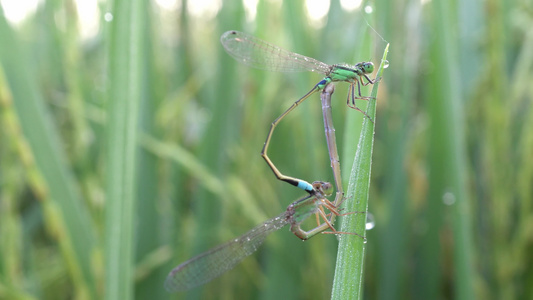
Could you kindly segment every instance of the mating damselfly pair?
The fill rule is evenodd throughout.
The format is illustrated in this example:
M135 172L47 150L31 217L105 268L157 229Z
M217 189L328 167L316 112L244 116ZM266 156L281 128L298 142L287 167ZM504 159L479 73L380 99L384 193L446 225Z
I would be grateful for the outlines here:
M221 42L227 52L238 61L252 67L271 71L288 72L310 71L324 74L326 76L301 98L292 105L273 122L269 131L261 154L278 179L302 189L310 194L290 204L285 212L276 217L266 221L240 237L214 248L179 265L170 272L165 283L166 289L171 292L187 290L206 283L230 270L243 259L257 250L268 234L290 224L291 231L301 239L305 240L319 233L350 234L359 235L355 233L337 232L333 226L336 216L345 215L339 213L338 206L342 203L344 196L337 149L331 111L331 95L333 88L329 83L338 82L348 82L350 86L346 105L368 115L356 106L355 100L368 100L372 98L361 96L361 85L375 84L376 80L368 77L374 70L373 62L361 62L351 66L342 64L329 65L308 57L285 50L248 34L236 31L227 31L221 37ZM279 122L307 98L318 91L323 91L321 98L322 102L324 125L336 190L335 200L331 202L326 198L332 194L332 187L330 183L316 181L311 184L304 180L284 175L277 168L266 154L275 128ZM317 215L317 227L308 231L301 230L300 224L311 215ZM326 214L324 208L331 212Z

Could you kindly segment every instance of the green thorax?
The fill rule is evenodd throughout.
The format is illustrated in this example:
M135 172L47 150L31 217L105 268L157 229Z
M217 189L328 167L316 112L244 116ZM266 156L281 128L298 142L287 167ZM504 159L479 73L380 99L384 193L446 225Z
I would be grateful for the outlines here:
M317 85L320 89L324 88L326 85L332 82L345 82L354 83L358 78L367 74L371 74L374 70L374 66L372 62L360 62L353 66L353 67L345 65L333 65L330 73Z

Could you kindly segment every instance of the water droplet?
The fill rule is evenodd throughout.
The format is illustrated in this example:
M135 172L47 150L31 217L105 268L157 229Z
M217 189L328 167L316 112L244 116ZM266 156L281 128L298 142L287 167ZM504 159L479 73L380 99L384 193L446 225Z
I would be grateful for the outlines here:
M365 226L366 230L370 230L374 228L375 226L375 220L373 214L369 213L367 213L367 216Z
M107 22L111 22L113 19L113 14L108 12L104 14L104 20Z
M384 69L389 67L389 61L388 60L384 60L383 65L383 67Z
M455 204L456 200L455 195L451 192L448 192L444 193L442 200L445 205L450 205L448 206Z
M369 14L373 13L373 7L370 5L366 5L364 9L365 13Z

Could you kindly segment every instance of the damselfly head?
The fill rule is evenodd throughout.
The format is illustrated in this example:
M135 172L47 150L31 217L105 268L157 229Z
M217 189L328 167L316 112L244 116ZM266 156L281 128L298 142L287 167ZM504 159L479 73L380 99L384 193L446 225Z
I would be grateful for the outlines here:
M320 194L326 197L330 196L333 192L333 187L331 183L327 182L320 181L316 181L312 183L312 185L316 193Z
M355 65L355 68L362 70L364 74L371 74L374 70L374 64L371 62L360 62Z

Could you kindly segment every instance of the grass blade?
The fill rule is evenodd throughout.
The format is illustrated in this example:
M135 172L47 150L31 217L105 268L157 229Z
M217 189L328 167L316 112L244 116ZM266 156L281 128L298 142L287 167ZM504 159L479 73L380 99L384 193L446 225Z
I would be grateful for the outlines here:
M460 86L460 69L456 46L457 39L453 36L452 30L448 30L445 24L449 24L449 20L453 20L452 7L449 2L439 0L433 3L433 27L437 38L431 48L432 60L438 72L433 72L430 81L433 88L429 103L429 114L431 118L431 143L433 155L432 168L434 178L441 179L433 181L436 199L443 199L445 203L453 203L454 266L455 292L455 299L475 299L474 284L473 242L470 222L471 218L467 194L466 152L463 111Z
M346 235L341 235L340 240L338 254L332 293L332 299L360 299L362 294L363 265L364 259L364 240L356 236ZM346 212L359 211L367 212L370 181L371 165L374 135L374 123L367 118L364 118L362 129L349 182L345 205L344 207ZM354 216L343 218L340 231L345 232L356 232L362 235L366 235L365 229L366 219L364 216ZM376 100L371 100L366 113L376 122ZM380 67L377 73L377 78L381 77L384 67L388 63L386 60L389 45L385 49ZM371 95L375 99L377 99L377 93L379 85L379 81L374 84Z
M42 197L47 225L57 231L51 233L56 237L68 266L74 283L78 288L76 295L82 298L95 294L95 287L91 264L91 257L96 246L95 236L88 212L84 204L79 187L66 160L67 155L53 119L37 86L29 59L26 54L26 50L4 18L4 14L0 10L0 42L10 47L0 47L0 60L8 87L11 93L15 110L25 139L28 143L35 165L27 166L29 174L34 173L34 166L38 170L44 190L34 186L31 187L38 190L37 194Z
M142 59L143 41L142 37L144 20L142 1L123 1L119 0L114 3L114 18L111 29L109 57L110 75L110 81L108 103L108 141L107 145L106 218L105 230L106 240L105 248L106 282L105 295L107 299L133 299L133 266L134 262L133 245L134 224L135 222L136 162L139 102L141 97Z

